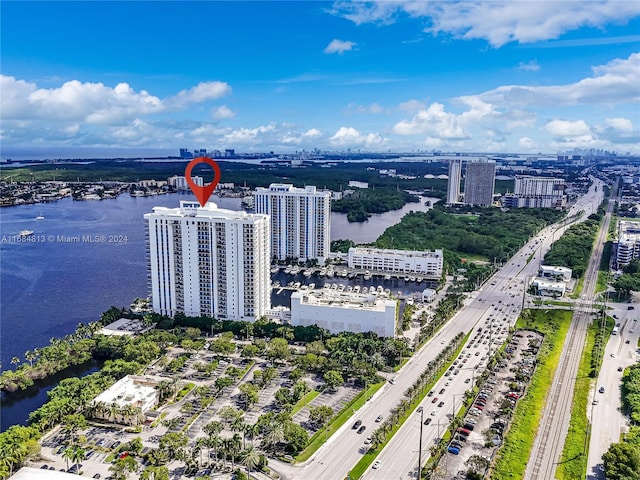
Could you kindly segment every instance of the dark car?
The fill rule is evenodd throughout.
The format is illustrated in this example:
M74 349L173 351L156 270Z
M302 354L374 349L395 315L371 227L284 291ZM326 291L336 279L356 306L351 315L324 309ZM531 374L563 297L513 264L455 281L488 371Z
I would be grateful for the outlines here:
M445 391L445 390L443 387L439 392L439 394L443 394Z
M438 401L438 397L435 397L432 399L432 403L436 403Z
M352 427L352 429L357 429L362 425L362 421L361 420L357 420Z
M366 427L367 426L362 425L357 431L358 434L362 434L365 431Z
M433 418L429 417L424 421L424 425L429 425L431 423L432 419Z
M634 310L634 306L628 306L627 309L630 310Z
M444 405L444 401L442 401L438 403L438 407L442 407Z

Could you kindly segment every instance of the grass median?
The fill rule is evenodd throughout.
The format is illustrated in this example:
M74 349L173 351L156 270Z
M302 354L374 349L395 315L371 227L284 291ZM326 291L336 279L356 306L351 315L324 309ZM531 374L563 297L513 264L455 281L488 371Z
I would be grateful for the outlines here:
M414 414L416 408L421 403L428 393L452 364L455 358L457 358L471 334L467 333L461 342L459 347L452 354L449 361L445 363L435 375L435 380L426 385L421 394L418 396L414 406L407 412L391 430L386 440L374 449L372 448L368 450L349 473L350 479L356 479L360 478L387 444L391 441L393 437L409 417Z
M291 412L292 417L301 410L321 393L320 391L316 390L311 390L302 397L293 408Z
M352 415L354 411L360 409L370 397L374 395L386 382L380 382L371 385L365 390L361 392L348 403L341 410L327 427L320 430L312 436L307 446L295 459L296 462L303 462L309 459L327 439L341 427Z
M523 477L540 422L542 416L542 412L550 386L555 374L572 317L572 311L564 310L532 310L532 318L526 323L521 317L516 324L516 328L540 330L545 336L538 357L538 363L533 377L525 395L517 404L508 434L505 438L502 446L499 450L491 474L491 478L507 479L519 479Z

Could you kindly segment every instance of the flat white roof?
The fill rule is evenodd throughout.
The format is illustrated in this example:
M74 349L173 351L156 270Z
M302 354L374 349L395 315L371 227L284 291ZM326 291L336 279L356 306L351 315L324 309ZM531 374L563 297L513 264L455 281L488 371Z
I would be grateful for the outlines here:
M53 470L48 470L37 468L27 467L23 467L15 473L11 478L13 480L69 480L81 478L87 478L85 477L80 477L75 474Z
M99 332L100 334L107 335L133 335L139 333L143 333L152 329L154 326L144 327L143 323L140 320L134 319L121 318L110 324L103 327Z
M327 289L311 290L295 292L292 294L292 298L301 298L301 305L310 305L349 309L354 309L376 311L384 311L389 304L395 305L395 301L390 300L386 297L379 297L373 293L362 294L351 292L342 292Z
M151 397L156 395L156 388L138 383L134 377L126 376L96 397L92 403L103 402L107 404L115 403L121 407L127 405L139 403L143 406Z

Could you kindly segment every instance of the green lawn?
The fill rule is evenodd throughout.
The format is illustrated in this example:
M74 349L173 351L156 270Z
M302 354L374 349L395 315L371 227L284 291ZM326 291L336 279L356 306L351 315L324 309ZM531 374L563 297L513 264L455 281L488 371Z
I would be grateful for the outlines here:
M292 417L302 409L321 393L320 391L314 389L309 392L302 397L293 408L291 414Z
M361 392L346 405L326 428L315 433L310 440L308 445L295 459L296 462L303 462L309 459L321 445L351 417L354 411L362 407L368 398L374 395L386 382L381 382L369 386L366 390Z
M582 291L584 281L584 277L580 277L576 282L575 287L573 291L570 296L570 298L574 299L578 299L579 298Z
M517 404L509 431L502 446L499 450L490 477L503 480L519 479L523 477L539 424L549 387L553 379L562 351L563 344L572 318L572 312L567 310L532 310L533 316L526 326L521 317L517 322L515 328L532 328L546 334L538 356L538 365L525 395Z
M596 293L604 292L607 289L609 276L607 271L598 271L598 276L596 288Z

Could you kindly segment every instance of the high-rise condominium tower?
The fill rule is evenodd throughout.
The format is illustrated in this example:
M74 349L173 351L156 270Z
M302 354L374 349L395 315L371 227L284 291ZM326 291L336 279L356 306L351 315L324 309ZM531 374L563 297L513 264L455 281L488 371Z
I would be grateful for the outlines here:
M321 264L325 262L330 251L331 192L318 191L315 186L308 186L304 188L297 188L290 184L271 184L268 188L258 187L254 193L254 208L256 213L269 215L271 223L271 256L279 259L296 258L301 261L316 260Z
M461 160L457 159L449 160L448 181L447 200L446 204L454 204L459 203L462 166Z
M464 201L465 205L482 206L488 206L492 204L493 200L495 177L495 169L496 165L494 161L484 160L472 161L467 162L465 178Z
M211 202L202 207L197 202L181 201L179 208L156 207L144 217L147 223L147 258L152 305L155 312L172 316L179 312L192 316L207 315L221 319L254 321L265 314L270 307L270 233L269 218L265 215L220 209Z

